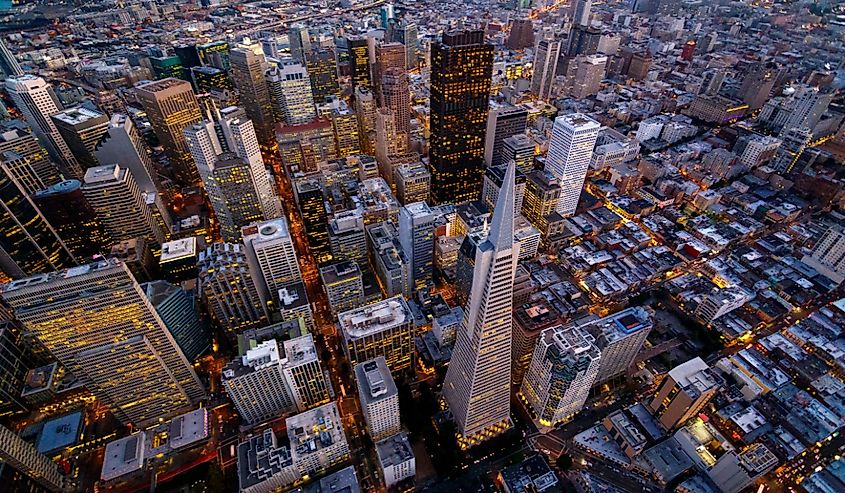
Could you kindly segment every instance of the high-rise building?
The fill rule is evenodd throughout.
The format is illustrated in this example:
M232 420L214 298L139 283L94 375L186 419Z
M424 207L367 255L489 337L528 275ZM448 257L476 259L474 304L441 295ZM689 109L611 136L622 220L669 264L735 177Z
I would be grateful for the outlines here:
M239 91L241 104L244 108L248 117L254 124L255 134L262 146L272 147L275 142L274 121L269 87L265 78L267 63L260 44L245 38L242 42L237 44L235 48L230 51L230 60L234 82Z
M365 226L363 214L357 210L349 210L335 214L328 224L329 241L333 259L337 261L353 261L360 266L366 266L368 262L368 253Z
M20 120L7 120L0 123L0 161L6 164L9 171L22 188L30 195L37 191L61 181L57 167L52 163L46 150L33 133L30 127Z
M588 322L581 327L594 337L596 346L602 351L601 365L595 380L595 384L599 384L624 374L634 362L653 326L652 315L643 307L632 307L599 319Z
M410 133L411 107L409 84L408 75L403 68L389 68L383 74L380 80L382 97L382 105L392 111L398 141L398 152L403 152L407 150Z
M320 365L318 354L311 335L307 334L299 337L283 341L272 338L249 349L241 356L230 362L222 371L222 384L242 418L249 423L255 423L292 412L302 412L328 402L330 398L330 386Z
M4 426L0 425L0 462L13 468L27 477L48 491L64 491L64 479L61 474L58 465L49 458L38 451L35 446L26 441ZM11 484L12 490L16 490L16 486L23 486Z
M229 206L241 200L238 195L224 195L222 187L226 186L215 178L217 168L221 158L227 153L233 153L246 164L249 172L251 183L240 184L253 191L258 200L249 206L257 206L263 219L270 219L280 216L280 204L271 186L269 176L260 152L259 144L251 121L240 116L237 108L227 108L221 112L217 121L206 121L194 125L184 130L187 145L221 227L222 236L228 241L240 241L240 228L257 220L237 223Z
M735 153L739 154L739 162L749 170L753 170L772 159L776 154L781 142L779 139L769 136L754 134L738 138L737 146L733 149Z
M235 234L224 234L225 239L235 241L240 239L240 231L242 227L265 219L261 206L259 196L249 164L243 159L231 152L224 152L216 157L212 177L220 193L227 216L225 220L229 222L228 226Z
M230 58L229 53L230 47L228 41L224 40L220 40L198 45L197 44L196 50L199 60L203 65L213 67L225 71L230 70Z
M559 180L561 191L560 198L556 210L564 217L573 215L576 210L586 175L601 125L590 117L580 113L574 113L556 117L554 125L549 150L546 160L545 169L550 172Z
M278 107L281 118L278 120L290 125L296 125L308 123L316 118L316 113L310 77L306 69L301 63L281 63L268 74L268 79L274 98L274 102Z
M402 25L399 31L401 35L400 41L404 44L406 51L406 69L413 70L418 68L419 57L418 54L419 48L418 29L416 24L407 22L403 20Z
M351 75L353 88L359 86L366 86L372 88L372 82L370 70L370 53L367 38L360 36L352 36L347 39L349 49L350 57Z
M424 202L416 202L405 205L400 209L399 220L399 231L400 243L411 264L411 277L413 281L415 291L430 287L433 283L433 259L435 223L439 216Z
M17 109L22 113L38 138L51 155L55 159L63 165L66 172L77 178L81 178L84 172L50 117L61 110L59 100L55 95L52 88L43 78L32 75L23 75L6 79L5 84L6 91Z
M576 26L590 26L591 0L574 0L570 7L570 15L573 21Z
M554 213L557 217L556 209L560 198L561 191L558 180L551 173L540 170L534 170L526 175L526 188L523 200L522 215L540 231L546 231L549 216Z
M327 223L327 216L322 187L319 180L310 178L295 181L295 193L297 206L301 215L312 254L319 265L324 265L332 260L328 238Z
M330 310L334 316L343 311L353 309L362 305L364 301L364 290L361 271L357 263L350 261L342 261L320 268L320 277L327 296Z
M593 54L576 57L574 61L576 65L574 73L574 78L571 84L567 84L568 93L570 97L581 99L587 98L596 95L599 91L601 87L601 82L604 76L608 58L603 55Z
M371 155L375 155L375 123L377 106L375 98L372 92L367 87L359 86L355 88L353 100L354 100L354 109L358 120L362 151L367 154Z
M0 164L0 233L0 270L7 276L15 278L41 272L47 272L76 265L76 260L55 229L48 221L32 199L13 177L5 164Z
M491 167L486 170L483 183L481 202L486 206L488 211L494 211L498 198L500 192L503 186L507 168L505 167ZM515 170L514 197L514 211L515 217L519 215L522 208L526 186L526 177L519 169Z
M396 189L396 196L401 204L406 205L416 202L428 202L430 197L431 179L431 175L424 163L420 162L401 164L394 168L393 182Z
M392 222L377 223L367 227L368 236L373 254L374 265L379 284L385 297L400 295L406 298L410 298L412 294L411 289L410 261L405 254L398 237L398 232Z
M359 305L338 315L339 330L344 342L344 350L351 365L357 365L380 356L384 358L392 374L397 375L404 374L413 368L413 316L403 296L395 296L363 307Z
M201 110L189 82L173 78L169 78L156 81L139 83L135 88L137 97L146 113L155 134L171 161L174 177L184 184L195 184L199 178L196 168L191 161L191 156L183 131L187 128L202 121Z
M112 247L111 237L107 234L95 210L86 200L82 191L82 184L77 180L65 180L35 193L31 197L34 203L42 213L47 221L55 230L73 256L80 260L91 259L94 255L107 253Z
M141 237L149 242L159 246L166 240L165 233L154 216L152 208L147 204L145 196L138 186L129 170L116 164L112 164L90 168L86 171L81 190L86 200L96 212L107 234L115 242Z
M551 92L554 81L561 49L561 41L557 40L541 39L537 46L530 88L532 93L539 99L547 102L551 96Z
M528 113L527 109L509 104L492 104L488 115L484 158L487 167L504 165L508 163L503 158L503 151L504 141L512 136L524 133L526 128Z
M300 476L307 476L316 477L333 466L348 460L349 456L349 446L345 436L342 418L335 402L331 402L291 417L287 418L285 424L294 464L298 470Z
M460 433L459 443L464 447L472 446L510 427L510 370L513 294L514 277L517 264L519 246L514 244L514 184L515 166L509 165L491 222L487 238L475 249L471 290L468 297L462 328L458 333L455 346L443 387L443 395Z
M306 67L309 74L312 87L312 91L315 101L320 101L329 96L340 96L340 90L337 78L337 62L335 52L330 50L316 50L306 57Z
M100 163L95 155L95 151L108 132L109 122L108 116L103 113L83 107L78 107L64 110L51 115L54 126L67 144L79 165L84 170L102 164L112 164L110 163Z
M43 274L13 282L0 287L0 294L27 330L33 333L61 364L82 380L100 402L105 403L120 421L141 426L175 414L199 401L206 393L192 367L125 264L115 258L48 274Z
M801 86L797 90L781 134L784 134L792 129L799 128L806 128L812 131L816 126L825 112L828 108L836 92L829 89L820 89L816 87L808 86Z
M188 67L183 67L181 58L175 55L170 56L154 57L150 57L150 64L154 75L156 79L173 78L184 78L189 69Z
M444 34L441 41L433 43L431 48L430 147L430 163L432 178L432 197L435 204L458 203L478 199L482 182L485 135L490 89L492 81L493 46L484 43L484 31L465 31Z
M397 387L394 382L384 357L380 356L375 359L358 363L354 369L362 410L370 437L374 442L379 441L401 432L400 412Z
M811 130L806 127L796 127L790 128L784 127L784 131L780 133L781 142L773 158L769 163L769 167L781 174L787 174L792 172L796 164L804 151L812 136Z
M570 420L583 408L599 370L601 353L594 343L593 337L579 328L558 326L543 330L538 340L519 393L526 402L534 420L540 430L550 430L556 425Z
M519 133L506 138L502 141L502 147L500 159L500 163L505 164L513 161L517 169L527 176L533 169L534 164L535 148L534 142L525 133Z
M127 115L117 113L112 115L107 128L107 134L103 136L94 152L97 162L104 164L110 164L117 163L124 167L129 169L133 177L142 191L150 193L155 192L158 188L158 176L150 156L150 152L142 136L132 121Z
M384 75L393 70L395 74L406 74L406 60L405 62L406 51L404 45L399 42L394 42L380 43L376 42L374 49L375 58L372 69L375 91L381 105L386 105L382 86Z
M343 157L361 154L361 142L357 118L356 114L350 110L347 104L343 100L335 99L336 104L331 111L331 117L338 157Z
M304 63L306 59L312 50L310 35L306 25L301 23L295 23L290 25L288 34L291 56L297 62Z
M24 335L22 329L17 323L10 320L1 320L0 325L0 416L5 417L26 412L31 408L26 399L22 394L28 377L28 372L38 365L35 353L31 348L32 344ZM11 315L4 315L3 318L11 318Z
M513 19L510 24L510 31L505 45L512 50L523 50L534 46L534 42L533 23L531 19L527 18L520 18L516 19Z
M209 350L211 346L211 334L199 317L197 309L193 295L175 285L163 280L158 280L145 284L141 284L141 288L177 344L189 362L193 363L200 356Z
M242 234L245 251L251 274L255 277L259 295L265 305L271 301L278 306L280 289L289 284L303 280L301 274L295 250L287 222L284 217L274 219L249 225L242 229Z
M776 66L772 64L761 64L754 67L743 77L740 89L739 94L744 102L749 105L751 112L762 108L768 99L777 78Z
M811 254L803 257L802 261L813 267L827 277L840 284L845 278L845 226L837 222L831 222L813 248Z
M24 75L24 72L15 56L7 46L4 41L0 40L0 70L7 78L18 77Z
M386 488L390 488L404 481L412 482L415 476L416 470L416 465L411 444L407 436L403 431L376 443L375 446Z
M255 280L250 269L241 244L215 243L200 253L198 262L199 280L199 287L209 306L209 310L217 324L226 332L227 336L231 339L244 330L259 327L267 324L268 319L265 306L261 302Z
M673 430L698 414L702 409L717 392L721 382L720 378L716 374L699 356L671 369L651 400L647 402L646 406L665 430Z

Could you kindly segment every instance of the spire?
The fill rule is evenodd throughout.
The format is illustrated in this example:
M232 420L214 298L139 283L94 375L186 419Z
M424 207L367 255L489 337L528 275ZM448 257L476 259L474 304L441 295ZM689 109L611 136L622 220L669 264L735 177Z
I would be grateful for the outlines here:
M506 172L498 196L492 219L488 236L488 240L498 249L510 248L513 244L513 237L514 225L513 227L515 200L515 164L511 160L507 165Z

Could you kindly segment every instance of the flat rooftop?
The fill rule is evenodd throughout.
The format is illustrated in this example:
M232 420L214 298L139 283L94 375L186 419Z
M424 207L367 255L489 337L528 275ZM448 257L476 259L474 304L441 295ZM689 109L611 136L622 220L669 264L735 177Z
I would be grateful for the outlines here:
M107 124L109 120L107 116L101 112L92 110L84 107L65 109L51 116L53 119L71 126L75 126L82 125L89 122L93 125L98 123ZM93 120L100 120L98 121L91 121Z
M397 434L380 441L375 444L378 457L383 468L394 466L414 459L413 451L407 436L403 431Z
M187 238L179 239L167 242L162 245L160 260L161 263L182 259L191 258L195 259L197 255L197 238L192 236Z
M356 381L360 391L359 393L364 404L380 401L393 396L397 395L397 389L384 357L378 357L378 358L360 363L354 369Z
M45 422L40 432L36 446L39 453L46 454L73 445L79 437L82 425L82 412L78 411L73 413L61 416Z
M144 463L144 449L145 441L143 432L139 432L129 436L107 443L104 455L104 461L101 473L101 480L108 481L141 469Z
M393 297L359 308L340 313L338 317L338 322L343 331L344 335L347 339L356 339L370 335L404 324L413 322L413 317L406 301L400 294Z

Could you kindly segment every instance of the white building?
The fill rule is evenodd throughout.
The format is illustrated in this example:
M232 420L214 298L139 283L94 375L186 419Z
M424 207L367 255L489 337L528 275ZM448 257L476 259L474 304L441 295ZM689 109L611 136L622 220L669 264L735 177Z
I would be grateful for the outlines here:
M809 256L805 256L802 261L813 267L824 275L837 283L841 283L845 278L845 228L842 224L834 223L829 226L817 243Z
M389 488L405 480L413 480L416 472L415 465L415 459L412 448L406 434L403 432L380 441L375 445L380 467L382 471L386 488Z
M602 318L585 323L582 328L594 337L596 345L602 353L601 364L595 383L599 384L624 373L633 362L643 345L653 325L651 314L645 309L641 307L632 307Z
M242 229L242 234L245 252L251 273L257 278L255 283L262 301L265 305L272 300L278 307L279 297L279 290L291 283L302 281L302 278L295 250L286 219L281 217L247 226Z
M706 322L711 323L715 320L741 307L749 301L749 296L741 287L727 287L710 293L705 297L701 301L696 309L696 315Z
M373 441L378 441L400 432L401 428L398 392L385 359L380 357L356 365L354 370L363 414L366 421L369 433Z
M487 238L476 248L471 291L468 296L462 328L458 332L455 346L443 387L443 395L461 434L460 443L467 448L500 432L510 426L510 364L514 275L516 270L519 246L514 241L514 182L515 166L511 164L508 168L498 199Z
M249 350L242 356L229 363L222 371L222 384L238 411L243 420L249 423L255 423L294 411L302 412L310 408L329 401L329 387L318 358L311 334L307 334L281 343L274 339L268 340Z
M278 107L284 121L288 125L298 125L312 122L316 117L316 112L310 78L307 70L302 64L294 62L279 63L279 65L268 72L268 81L275 105Z
M579 113L556 117L546 161L545 169L553 174L559 180L561 188L561 195L556 210L560 214L565 217L573 215L576 210L588 168L592 158L593 151L601 125L590 117Z
M434 239L435 222L439 216L424 202L416 202L405 205L400 209L399 220L399 237L401 245L411 264L411 277L416 291L432 284Z
M599 370L601 353L594 343L594 338L578 327L566 327L558 326L543 330L537 342L532 359L521 386L520 393L531 408L535 422L541 431L553 428L556 424L569 421L583 408Z

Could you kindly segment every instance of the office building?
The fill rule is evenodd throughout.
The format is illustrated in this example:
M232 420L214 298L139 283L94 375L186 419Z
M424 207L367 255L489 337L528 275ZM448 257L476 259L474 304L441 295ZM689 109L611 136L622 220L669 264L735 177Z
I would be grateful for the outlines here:
M260 43L252 42L249 38L245 38L232 49L229 54L232 76L236 87L239 91L241 105L245 108L248 119L252 121L258 142L263 146L272 146L275 142L274 121L269 88L265 76L267 65Z
M306 59L312 50L310 35L307 28L307 25L300 23L294 23L289 26L288 36L290 47L291 56L296 62L304 63Z
M390 222L385 222L378 224L374 224L367 227L368 236L372 253L377 280L385 297L400 295L406 298L410 298L412 294L412 284L410 262L401 245L396 227Z
M410 134L411 108L409 80L404 68L389 68L383 74L381 80L382 106L391 110L393 118L398 141L397 146L397 152L403 152L408 149Z
M718 376L699 356L671 369L652 399L645 404L665 430L672 430L684 424L691 418L697 415L716 393L721 382Z
M106 232L113 241L121 241L139 237L143 238L150 243L159 246L166 241L165 233L154 216L152 207L147 204L146 196L139 188L129 170L116 164L112 164L90 168L86 171L81 189L86 200L96 212Z
M242 227L253 223L262 221L266 218L262 210L258 191L255 186L255 182L251 167L245 160L234 153L225 152L217 156L211 177L219 191L226 217L221 222L226 221L227 227L223 238L230 241L236 241L240 239L239 233Z
M739 154L739 162L748 169L752 170L766 163L776 155L777 151L781 144L780 140L775 137L752 134L740 138L734 151ZM742 149L738 149L741 145Z
M318 265L328 264L332 259L328 237L326 207L324 201L323 191L320 181L315 178L306 178L295 181L294 186L296 201L305 229L310 249Z
M302 476L316 476L333 466L349 459L349 447L343 429L343 423L335 402L331 402L286 419L286 429L295 464Z
M802 259L802 261L837 283L841 283L845 278L845 227L837 223L830 223L824 232L821 237L815 245L810 255L805 255Z
M407 436L403 431L397 434L384 439L375 444L376 451L386 488L390 488L405 481L413 482L416 473L415 460L410 442Z
M493 211L497 202L498 196L504 181L507 169L506 167L491 167L486 169L483 184L481 201L489 211ZM514 203L514 212L517 217L522 208L526 184L526 176L520 171L515 168Z
M604 76L608 59L605 55L592 54L577 57L574 62L575 66L573 81L568 81L567 86L569 97L581 99L588 98L597 94L601 88L601 82Z
M256 285L263 304L272 302L278 306L279 296L279 290L290 283L299 282L302 278L292 238L285 217L273 219L249 225L242 229L243 242L250 271L255 279Z
M15 56L7 46L4 41L0 40L0 70L6 78L18 77L24 75L24 72Z
M423 162L417 162L413 163L404 163L394 167L393 176L393 181L396 191L396 197L402 205L406 205L416 202L428 202L430 198L431 175Z
M520 391L520 395L525 401L538 429L548 431L552 429L558 424L568 422L583 408L599 370L601 354L590 335L577 327L567 327L557 326L543 331L538 339L531 362L524 377Z
M375 92L379 102L382 106L386 105L385 94L383 90L383 84L385 75L390 72L396 75L406 74L405 62L406 50L403 44L395 41L389 42L382 42L376 41L373 46L374 60L372 67L372 73Z
M154 75L156 79L175 78L183 78L189 67L183 67L182 62L179 56L173 55L172 56L150 57L149 61Z
M328 223L328 235L333 259L337 261L354 261L357 265L366 267L368 263L368 253L364 218L361 212L357 210L348 210L336 214Z
M51 162L48 152L32 132L32 128L20 120L7 120L0 123L0 162L6 164L7 168L27 194L32 194L42 189L61 181L58 168Z
M287 284L279 289L277 293L278 299L277 307L279 312L279 317L281 321L301 320L305 328L310 331L315 331L316 327L312 311L306 292L305 284L301 281L298 281Z
M330 50L321 49L314 50L306 56L306 67L309 74L312 87L312 91L315 101L322 101L328 96L340 96L340 90L338 82L337 67L337 63L335 52Z
M190 84L186 81L173 78L139 83L135 88L136 95L146 113L155 134L170 159L174 177L183 184L196 184L198 177L195 166L191 163L190 154L183 132L184 129L201 121L202 117L199 105Z
M368 41L365 37L357 36L347 37L349 50L351 73L351 77L353 88L360 86L373 88L370 70L371 62Z
M196 279L197 275L198 245L197 237L193 236L189 236L164 243L161 247L161 253L158 260L159 269L162 276L167 280L174 283L180 283L183 281Z
M795 127L787 129L780 134L781 139L781 143L768 165L772 169L781 174L787 174L793 172L795 166L812 138L812 134L809 128L804 127L800 128Z
M521 214L538 229L545 232L547 228L549 216L556 211L560 198L561 190L558 179L549 172L540 170L533 170L526 177L526 185Z
M561 50L561 40L541 39L537 46L530 88L532 93L539 99L544 101L548 101L552 95L551 92L554 82L559 58Z
M503 188L500 192L487 237L475 250L472 268L472 285L465 308L463 327L459 332L443 387L443 395L460 433L459 443L464 447L472 446L510 427L510 366L514 275L516 270L519 246L514 244L514 180L515 168L511 164L505 176Z
M90 259L95 255L107 253L112 247L112 239L106 232L95 210L88 202L83 194L81 181L75 180L66 180L34 193L31 197L33 203L42 214L44 218L53 228L72 255L79 260Z
M581 327L594 337L596 345L602 352L601 366L594 382L599 384L624 374L634 362L653 326L652 314L646 309L641 307L631 307L600 319L589 322Z
M768 99L776 81L778 75L775 64L761 64L754 67L743 77L739 92L744 103L748 104L751 111L756 111L763 107Z
M430 146L430 165L432 177L432 199L437 204L464 202L477 199L480 192L483 173L484 144L492 74L493 56L493 46L484 43L484 31L463 31L444 34L441 40L431 45Z
M331 110L331 115L332 127L334 132L337 152L337 157L343 157L361 154L361 142L357 117L355 113L349 109L348 105L341 100L335 100L339 104Z
M289 125L298 125L308 123L316 118L316 112L310 77L305 67L299 63L281 63L267 75L274 98L274 106L278 106L278 112L281 117L279 121Z
M128 168L139 187L143 192L154 193L158 188L158 175L150 156L150 152L141 134L130 118L124 114L116 113L111 116L105 135L103 135L94 151L94 155L97 161L102 164L111 164L118 163L123 167Z
M411 277L413 281L415 291L430 287L433 283L433 266L434 232L439 215L424 202L416 202L404 206L400 209L399 220L399 236L401 245L411 264Z
M221 93L234 90L234 85L229 76L228 72L222 69L210 66L202 66L198 67L191 67L189 73L193 88L197 94L204 94L216 92Z
M534 42L533 23L531 19L527 18L518 18L512 20L510 24L510 31L505 45L512 50L523 50L534 46Z
M3 319L0 323L0 417L7 417L27 412L32 401L23 394L27 383L30 379L29 371L39 365L40 361L31 347L32 343L24 335L21 327L15 322Z
M367 154L371 155L375 155L375 122L377 107L375 97L372 92L366 86L357 86L355 90L353 99L354 103L354 110L358 120L362 151Z
M574 215L576 210L592 155L595 144L601 125L590 117L579 113L558 116L555 121L548 153L546 160L545 169L553 174L559 181L561 193L556 209L558 213L565 217Z
M333 315L362 306L364 300L364 292L361 271L357 263L350 261L342 261L320 268L320 277L328 298L329 307Z
M95 155L95 150L108 132L109 122L109 117L103 113L82 107L66 109L52 115L53 124L68 146L80 167L84 170L102 164L111 164L109 163L100 163Z
M222 383L227 394L232 400L242 419L249 423L258 423L291 412L302 412L326 403L330 400L330 388L320 364L317 351L311 335L307 334L299 337L283 341L269 339L249 349L241 356L235 359L225 366L222 373Z
M205 392L191 365L125 264L114 258L73 268L19 280L2 286L0 294L27 330L33 333L60 363L82 380L97 399L105 404L120 421L141 426L175 414L205 397Z
M391 298L343 312L338 315L339 331L344 342L344 351L351 364L356 365L380 356L384 358L392 374L398 377L412 370L413 362L413 316L404 298L395 296Z
M234 339L236 335L246 329L259 327L266 324L268 320L266 308L261 302L255 280L249 269L247 260L241 244L215 243L200 253L198 262L199 280L199 287L215 321L224 331L230 339Z
M375 442L379 441L401 432L400 414L398 392L384 357L380 356L375 359L359 363L354 367L355 379L363 413L371 439Z
M141 289L149 300L161 320L189 362L193 363L211 348L211 333L199 317L194 297L192 294L169 282L159 280L141 285Z
M525 108L508 104L501 104L493 103L488 114L484 158L486 167L506 165L508 161L504 158L504 141L512 136L524 134L527 124L528 112Z
M500 164L506 164L513 161L519 171L526 175L534 169L534 164L535 148L534 143L525 133L520 133L505 138L502 142L502 147L500 159Z
M65 482L58 465L49 458L38 451L35 446L26 441L4 426L0 425L0 463L14 469L36 483L47 491L64 491ZM10 488L14 489L18 486L11 483Z
M6 79L5 84L6 91L17 109L22 113L33 130L38 139L53 158L64 166L65 171L74 177L81 178L84 172L65 141L57 129L51 116L61 111L59 100L55 95L52 88L43 78L32 75L23 75Z

